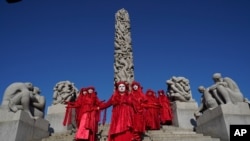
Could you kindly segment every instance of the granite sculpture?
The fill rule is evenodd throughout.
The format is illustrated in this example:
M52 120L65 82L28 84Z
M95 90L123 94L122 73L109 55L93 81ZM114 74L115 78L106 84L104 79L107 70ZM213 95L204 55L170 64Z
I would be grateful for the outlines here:
M78 89L73 85L75 84L69 81L61 81L57 83L53 89L54 93L53 94L53 105L60 104L66 104L68 102L74 101L76 98L78 93Z
M238 85L232 78L228 77L222 77L221 73L214 73L212 77L212 78L214 82L210 87L206 88L204 86L200 86L198 89L199 92L203 94L201 99L201 103L199 107L195 113L194 114L195 117L197 118L201 116L203 112L207 110L211 110L215 108L220 105L225 104L236 104L240 102L244 102L249 103L249 102L246 97L245 99Z
M29 82L14 82L7 87L3 95L3 98L2 105L11 111L15 113L16 112L19 110L22 110L28 113L30 116L31 117L35 119L44 117L44 110L46 102L45 97L40 95L40 89L37 87L33 86L33 84Z
M114 82L125 81L131 84L134 79L134 68L133 59L132 48L130 26L130 21L128 12L124 9L119 9L115 15L115 40L114 44L115 48L114 55Z
M192 100L192 96L189 80L187 78L183 77L179 77L173 76L172 78L166 81L167 87L167 93L169 96L171 101L174 101L187 102L191 100Z

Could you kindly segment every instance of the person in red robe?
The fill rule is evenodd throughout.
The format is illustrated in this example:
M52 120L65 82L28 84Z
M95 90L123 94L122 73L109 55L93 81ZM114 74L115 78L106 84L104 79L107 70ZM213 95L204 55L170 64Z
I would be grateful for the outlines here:
M100 117L100 111L96 109L102 104L100 103L102 103L97 96L96 92L94 87L88 87L87 89L86 87L87 94L80 97L78 98L80 99L75 102L67 107L73 108L77 108L77 116L76 116L78 120L77 121L79 122L79 126L77 131L75 135L75 140L88 141L96 141L96 134L98 131L98 124ZM79 97L81 95L80 93Z
M130 96L131 96L133 104L134 111L134 115L133 120L134 118L133 131L133 141L141 141L142 139L142 137L145 131L145 109L144 105L146 100L145 95L143 93L142 88L139 82L133 81L131 85L132 88Z
M158 99L155 94L155 93L152 89L148 89L146 92L145 96L146 98L146 104L148 105L146 109L145 115L146 125L146 129L149 130L159 130L160 128L160 119L159 114L160 110L159 110L161 106L160 105Z
M101 106L100 105L100 109L104 109L109 107L111 106L113 107L112 112L110 127L108 135L108 141L131 141L133 137L132 131L133 121L133 112L132 101L129 95L129 91L128 93L129 88L127 83L122 81L121 82L117 82L115 85L115 90L111 97L106 103Z
M87 91L86 88L81 88L81 89L78 96L75 101L69 102L67 102L66 111L63 123L64 126L67 126L72 124L72 121L75 121L76 130L78 129L80 124L80 120L84 110L84 105L81 103L83 102L86 95L87 95ZM75 115L73 118L75 119L72 119L72 115ZM72 113L74 112L76 113L74 114ZM73 106L74 105L76 106ZM75 111L74 110L75 108Z
M170 102L167 96L165 95L164 90L159 90L158 92L158 96L159 102L161 106L160 111L160 121L162 125L171 125L172 123L172 110L170 104Z

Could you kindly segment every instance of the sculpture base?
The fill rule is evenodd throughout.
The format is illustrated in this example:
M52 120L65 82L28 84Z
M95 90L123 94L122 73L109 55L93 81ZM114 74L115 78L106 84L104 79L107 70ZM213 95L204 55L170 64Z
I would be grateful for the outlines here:
M25 112L20 110L15 113L9 111L6 107L0 106L0 139L6 141L41 141L43 137L44 138L49 136L49 132L48 130L49 126L49 122L45 119L39 118L35 120L31 118L29 114Z
M48 111L46 117L45 117L50 123L50 130L52 134L55 133L66 133L73 127L68 126L64 126L63 124L64 116L65 118L66 109L66 105L60 104L56 104L58 105L53 105L48 107Z
M243 125L250 124L250 111L249 106L247 103L241 102L240 103L234 104L224 104L219 106L212 110L208 110L204 112L202 116L200 116L197 120L197 124L196 131L199 133L203 133L204 135L208 135L214 137L219 138L223 141L229 141L230 139L230 125L239 124L239 125Z
M196 124L194 116L194 112L197 110L198 106L198 105L195 101L183 102L176 101L172 103L173 121L173 125L177 127L189 129L195 129L193 128L197 125Z

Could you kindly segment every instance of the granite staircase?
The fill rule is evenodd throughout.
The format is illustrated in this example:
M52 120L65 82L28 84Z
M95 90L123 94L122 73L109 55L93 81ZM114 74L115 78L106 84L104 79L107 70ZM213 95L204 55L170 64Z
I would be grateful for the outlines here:
M173 126L165 126L165 125L159 130L150 130L146 131L144 137L143 136L143 141L219 141L221 140L217 138L213 138L209 136L205 136L202 134L197 133L190 129L185 129ZM68 133L64 133L66 134L53 134L49 137L47 138L45 138L41 141L73 141L74 137L74 134ZM103 125L105 126L99 125L98 141L107 141L108 135L109 125Z

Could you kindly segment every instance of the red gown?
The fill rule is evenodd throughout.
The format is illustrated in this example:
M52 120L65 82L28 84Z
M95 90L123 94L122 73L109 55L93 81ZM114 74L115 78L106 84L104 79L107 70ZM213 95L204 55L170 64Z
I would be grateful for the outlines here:
M172 123L172 112L169 100L167 96L165 94L163 90L159 90L158 92L158 96L159 102L161 106L160 113L160 120L161 124L165 125L168 124L168 125Z
M145 109L143 105L145 102L146 101L145 96L142 91L142 87L141 87L140 83L134 81L133 83L132 81L132 88L131 95L130 95L132 99L134 111L134 115L133 120L134 120L133 129L133 139L136 141L141 141L142 139L142 135L144 134L146 125L145 124ZM133 89L133 86L136 85L138 86L138 89L136 90Z
M100 105L100 109L103 109L113 106L111 120L110 126L109 133L108 141L131 141L133 137L132 135L133 115L132 101L129 95L128 96L128 92L125 92L125 94L121 95L117 89L116 89L114 93L110 99L104 104L101 107Z
M80 98L72 107L78 108L77 109L77 123L79 123L78 129L75 135L75 139L77 140L81 140L96 141L96 134L98 131L98 123L100 119L100 111L95 110L96 108L97 107L101 105L101 101L98 98L95 92L91 93L84 96ZM95 88L91 87L89 87L93 89Z
M146 129L151 130L159 130L160 128L160 120L159 113L160 105L158 100L156 96L155 97L155 92L153 90L149 89L148 91L147 89L146 95L147 105L149 105L146 110L145 121L146 119ZM152 105L151 107L149 106ZM158 109L157 107L158 105Z
M72 113L72 109L75 108L75 113L76 111L75 118L76 124L77 128L78 128L80 124L80 120L84 110L83 110L84 105L82 105L82 100L83 102L86 95L83 94L84 91L86 91L85 87L84 89L83 87L80 91L80 93L76 100L77 101L72 102L68 102L66 107L66 111L63 123L64 126L71 124L72 120L71 117Z

